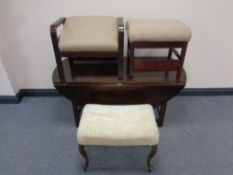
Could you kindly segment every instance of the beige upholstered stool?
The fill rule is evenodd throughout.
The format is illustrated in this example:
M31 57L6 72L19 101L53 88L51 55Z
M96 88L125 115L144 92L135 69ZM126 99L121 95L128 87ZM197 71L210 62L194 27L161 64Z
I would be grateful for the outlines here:
M129 70L128 71L131 78L133 77L133 72L142 71L177 71L177 79L180 79L181 74L185 56L187 46L188 42L191 38L191 32L190 28L178 20L128 20L126 26L128 33L128 49L129 59L128 66ZM140 58L135 56L135 49L145 49L145 48L149 49L160 48L168 48L169 50L168 55L162 58L150 57L146 57ZM178 59L172 59L173 53ZM180 53L176 50L177 48L181 49Z
M124 27L123 20L124 19L110 16L73 16L65 18L60 18L50 26L50 32L52 41L57 64L59 75L61 80L64 80L64 72L61 57L67 57L71 60L75 59L89 61L102 58L102 59L107 60L111 58L116 59L118 67L118 76L121 80L123 76L123 51L124 31ZM57 27L63 23L63 29L61 33L60 37L58 37L57 32Z
M86 161L84 170L87 170L89 160L84 148L85 145L113 146L139 146L148 145L152 147L152 149L148 157L147 163L148 171L151 171L151 166L150 162L153 157L157 151L157 146L159 138L159 133L155 118L154 112L152 106L147 104L143 105L95 105L89 104L84 107L80 123L77 132L77 137L79 146L80 154L84 157Z

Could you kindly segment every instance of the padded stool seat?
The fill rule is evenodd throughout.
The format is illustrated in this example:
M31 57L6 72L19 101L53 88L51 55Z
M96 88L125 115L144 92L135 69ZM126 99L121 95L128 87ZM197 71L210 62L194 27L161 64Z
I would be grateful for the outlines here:
M87 60L87 62L101 66L101 64L98 64L94 61L99 61L107 63L109 59L110 60L115 62L116 66L118 79L123 79L123 67L124 59L123 55L124 35L124 25L122 17L102 16L73 16L69 17L62 17L57 20L50 25L50 33L57 65L57 69L59 74L59 77L62 82L66 82L64 67L63 69L62 57L68 58L72 69L78 69L76 65L75 60L77 60L79 65L84 64ZM57 28L63 26L64 27L59 37ZM87 72L92 72L91 67L86 67Z
M158 128L156 123L153 109L151 105L93 105L89 104L84 107L79 127L77 133L78 139L78 143L82 145L100 145L121 146L144 145L155 145L158 143L159 135Z
M178 20L135 20L137 19L127 21L128 41L128 55L129 59L128 62L128 73L130 78L133 78L133 73L136 72L165 71L166 75L170 71L177 71L176 79L180 81L184 61L187 48L188 42L191 38L191 32L190 28ZM134 53L136 49L162 49L160 48L168 49L168 54L164 56L159 56L155 54L154 56L138 56Z
M129 39L130 42L138 42L136 41L143 42L176 42L181 41L186 42L190 40L191 38L191 29L179 20L128 20L126 26L128 31Z
M92 51L118 51L118 27L117 29L118 24L117 17L103 16L73 16L67 18L64 24L64 28L61 34L59 42L59 47L60 51L66 52L70 52L75 51L73 52L81 51L85 52Z
M157 146L159 137L159 133L154 114L153 107L150 105L99 105L89 104L84 107L80 123L77 132L77 136L79 147L80 154L85 158L85 165L84 170L87 170L89 159L85 150L83 146L89 145L112 146L135 146L150 145L152 149L148 156L147 163L148 171L152 171L150 162L153 157L157 151Z

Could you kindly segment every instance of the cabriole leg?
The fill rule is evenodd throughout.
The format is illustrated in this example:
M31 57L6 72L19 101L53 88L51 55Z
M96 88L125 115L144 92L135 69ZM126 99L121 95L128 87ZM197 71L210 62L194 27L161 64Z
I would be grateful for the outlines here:
M148 172L151 172L152 171L151 162L152 157L153 158L157 151L157 145L152 145L151 147L151 151L148 156L147 162Z
M85 170L86 172L89 164L89 159L84 147L84 145L79 145L79 151L81 155L82 155L85 160L84 172Z

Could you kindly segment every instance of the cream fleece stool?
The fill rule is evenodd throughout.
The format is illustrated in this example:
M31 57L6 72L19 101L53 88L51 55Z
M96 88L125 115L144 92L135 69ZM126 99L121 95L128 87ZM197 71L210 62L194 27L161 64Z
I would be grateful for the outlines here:
M89 160L84 148L87 145L112 146L143 146L147 145L152 147L151 152L149 153L147 161L148 170L150 173L152 169L150 162L153 157L157 151L157 146L159 138L159 133L155 117L154 111L152 106L147 104L137 105L108 105L88 104L84 106L79 127L77 131L77 136L79 147L80 154L84 157L85 161L85 166L84 170L86 171L88 166Z
M188 43L191 38L191 29L181 21L172 19L158 20L133 19L128 21L127 22L126 26L128 34L128 73L130 78L133 78L133 72L158 71L164 71L168 73L168 71L176 71L176 78L179 80L181 77L186 51ZM140 57L135 54L135 50L146 49L160 49L162 48L168 49L168 53L164 56L159 56L149 57L145 55Z

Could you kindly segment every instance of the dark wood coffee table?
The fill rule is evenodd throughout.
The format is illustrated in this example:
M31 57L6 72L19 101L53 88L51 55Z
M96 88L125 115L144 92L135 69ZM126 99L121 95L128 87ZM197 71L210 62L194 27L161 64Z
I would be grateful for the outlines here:
M70 61L64 59L63 64L65 80L63 81L59 78L57 69L56 67L53 73L53 83L55 88L63 95L72 102L76 125L77 126L79 125L80 117L80 113L83 106L88 103L97 104L151 104L153 107L158 109L158 116L157 121L159 126L163 126L164 117L166 109L167 102L181 91L184 87L186 83L186 74L183 69L180 80L176 80L176 72L157 72L135 73L133 79L128 78L125 72L123 80L119 80L117 76L117 71L116 64L112 64L112 59L108 63L94 64L77 64L78 60Z

